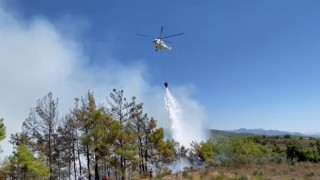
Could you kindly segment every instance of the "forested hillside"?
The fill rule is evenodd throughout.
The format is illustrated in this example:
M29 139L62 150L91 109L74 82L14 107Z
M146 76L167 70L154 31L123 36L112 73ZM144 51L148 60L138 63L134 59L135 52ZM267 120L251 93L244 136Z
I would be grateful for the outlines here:
M98 180L105 175L112 179L141 179L151 177L174 179L178 177L193 179L214 178L230 179L270 178L294 177L306 178L320 177L320 172L316 170L319 166L320 156L320 140L316 138L286 135L280 136L255 135L246 133L238 133L216 130L210 130L211 138L202 142L191 141L188 149L172 139L165 139L163 127L157 127L157 120L143 112L143 103L137 103L135 97L127 99L122 91L114 90L107 97L105 105L98 105L103 103L96 101L92 92L87 92L83 97L75 98L74 104L69 113L62 116L58 114L58 98L55 98L51 92L38 100L36 107L33 107L23 124L20 132L10 135L10 142L14 147L14 152L1 163L1 178L18 179L77 179L81 177ZM186 159L188 163L180 173L168 169L170 163L180 162L181 158ZM5 125L2 118L0 124L0 141L6 137ZM310 168L300 168L306 166Z

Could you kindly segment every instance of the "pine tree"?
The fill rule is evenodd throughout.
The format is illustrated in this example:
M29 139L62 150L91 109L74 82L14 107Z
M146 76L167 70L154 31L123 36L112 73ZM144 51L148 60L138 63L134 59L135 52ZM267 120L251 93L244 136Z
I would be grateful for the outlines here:
M91 111L96 108L95 102L93 96L92 92L88 92L86 98L82 99L82 106L76 109L74 113L78 121L79 126L79 130L82 132L81 135L81 143L84 147L85 151L85 155L87 160L87 164L88 176L89 180L91 180L92 175L91 174L91 169L90 164L91 158L90 149L92 145L92 140L90 135L90 131L92 130L94 124L93 123L92 114L90 114Z
M58 113L57 111L58 99L54 100L53 95L50 91L44 98L38 100L36 108L31 110L29 117L24 121L23 125L23 129L25 133L26 133L33 139L37 142L37 150L43 152L46 157L48 158L48 162L50 174L50 180L54 178L54 174L53 169L54 171L55 160L53 157L53 147L55 146L54 142L55 142L54 136L56 129L58 121Z
M94 159L94 170L95 174L94 176L96 180L100 179L99 168L99 161L105 158L103 152L106 152L102 149L105 148L104 141L107 138L105 137L109 130L108 127L111 123L111 117L107 115L104 107L96 105L94 97L92 92L88 92L86 98L82 100L82 107L74 109L74 113L78 121L78 126L81 132L82 132L80 137L81 143L85 148L85 152L87 160L87 166L89 174L88 177L90 179L92 178L91 171L91 159Z
M3 169L8 176L13 179L44 179L48 178L49 174L49 170L45 164L44 162L45 160L41 154L38 154L36 158L32 152L28 149L26 145L20 144L22 145L17 146L16 151L13 152L13 155L10 156L6 159L5 160L3 164Z
M115 88L110 94L111 101L107 99L110 106L109 112L112 116L113 119L119 122L120 128L117 137L114 142L114 150L115 156L113 165L116 170L116 175L120 175L122 180L126 179L126 175L131 171L134 171L140 160L137 158L138 152L138 147L136 143L137 135L136 130L135 132L134 126L130 120L133 115L135 104L135 97L132 98L131 102L127 102L127 101L123 94L123 91L117 91Z
M4 121L3 118L0 118L0 140L1 142L4 138L5 140L6 134L6 128L3 121Z
M60 161L62 166L61 168L67 168L67 172L69 179L71 179L72 171L73 171L75 179L77 178L77 173L76 166L77 156L75 148L76 148L76 136L75 130L76 132L75 125L75 120L72 115L73 114L67 114L62 122L61 126L59 126L57 131L58 133L58 144L55 149L56 149L57 153L57 157Z

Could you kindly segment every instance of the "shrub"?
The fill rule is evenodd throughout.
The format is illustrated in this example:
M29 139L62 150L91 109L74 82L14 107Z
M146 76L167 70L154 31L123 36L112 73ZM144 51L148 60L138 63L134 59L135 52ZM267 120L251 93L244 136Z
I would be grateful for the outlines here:
M157 173L157 178L161 178L167 175L170 175L172 172L172 170L167 167L161 167L160 171Z
M220 180L224 180L225 178L224 177L224 173L222 171L220 174L219 172L219 176L215 179Z
M264 174L260 171L257 171L257 170L253 172L253 175L256 176L262 176Z
M188 178L188 172L187 171L183 171L182 176L184 178Z
M285 134L284 137L286 139L290 139L292 137L288 134Z
M309 178L309 177L313 177L314 175L314 173L313 172L309 172L304 175Z
M242 175L237 175L235 179L238 180L248 180L248 177L244 175L240 174Z

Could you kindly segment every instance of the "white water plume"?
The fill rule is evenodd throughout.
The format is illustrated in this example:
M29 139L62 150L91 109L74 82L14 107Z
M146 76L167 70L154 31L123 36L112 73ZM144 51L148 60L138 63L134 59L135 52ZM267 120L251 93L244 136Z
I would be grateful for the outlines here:
M180 103L176 100L170 92L168 88L166 88L166 93L164 98L165 102L166 108L168 112L171 125L171 131L173 139L180 143L180 145L182 145L188 148L190 147L190 142L195 141L199 142L205 140L206 136L205 135L205 131L203 127L203 117L199 116L198 107L194 107L190 106L190 103L186 102L183 105L187 107L182 107Z
M170 122L171 120L171 130L173 138L174 139L180 143L182 143L183 138L182 136L183 132L182 125L182 114L180 106L175 99L171 94L167 87L166 89L165 102L167 111L168 111Z

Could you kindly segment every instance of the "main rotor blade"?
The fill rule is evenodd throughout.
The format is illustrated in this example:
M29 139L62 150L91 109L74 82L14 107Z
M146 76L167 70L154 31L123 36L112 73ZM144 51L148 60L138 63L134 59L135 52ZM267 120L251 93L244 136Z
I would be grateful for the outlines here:
M137 34L135 35L142 36L151 38L155 38L147 35L145 35L141 34Z
M160 38L161 38L163 30L163 25L161 28L160 34Z
M178 33L180 34L176 34L168 36L162 37L162 39L171 37L176 36L183 35L185 33Z

